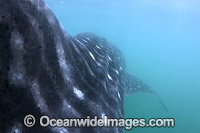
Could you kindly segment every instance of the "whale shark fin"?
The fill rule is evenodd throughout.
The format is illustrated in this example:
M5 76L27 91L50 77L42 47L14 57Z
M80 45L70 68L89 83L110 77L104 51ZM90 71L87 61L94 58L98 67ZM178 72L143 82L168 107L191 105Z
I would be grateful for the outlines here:
M159 95L154 91L146 84L140 80L136 78L130 74L129 73L125 73L125 88L124 92L125 96L126 96L142 92L142 93L146 93L154 95L156 98L157 96L157 98L166 112L168 112L168 110L165 104L161 99Z

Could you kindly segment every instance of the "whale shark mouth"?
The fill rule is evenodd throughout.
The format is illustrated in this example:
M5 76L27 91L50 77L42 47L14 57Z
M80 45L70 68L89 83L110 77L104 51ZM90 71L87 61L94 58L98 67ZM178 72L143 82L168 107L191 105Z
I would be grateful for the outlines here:
M16 1L10 0L0 0L0 90L0 132L77 132L117 132L122 133L124 129L115 127L109 128L53 128L55 127L42 128L37 122L34 127L30 128L25 127L22 122L24 117L28 114L31 114L38 118L42 115L47 115L53 118L84 118L87 116L96 116L101 117L106 115L110 118L124 118L124 112L123 105L124 99L124 95L144 92L156 95L164 108L167 109L157 94L141 81L126 73L125 69L123 56L118 49L111 44L104 38L99 37L92 33L82 33L74 37L67 34L48 6L41 0L20 0Z

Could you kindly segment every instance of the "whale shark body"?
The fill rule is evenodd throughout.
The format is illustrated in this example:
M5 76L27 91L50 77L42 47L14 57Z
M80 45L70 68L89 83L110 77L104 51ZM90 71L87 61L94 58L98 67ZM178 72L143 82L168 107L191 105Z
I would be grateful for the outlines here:
M65 30L45 3L41 0L0 0L0 132L23 132L27 133L36 132L70 133L74 132L78 133L91 132L111 132L122 133L124 129L116 127L106 128L107 127L97 128L78 128L50 127L44 128L39 125L38 118L43 115L47 115L52 118L86 118L86 116L97 116L101 118L105 115L111 118L124 118L123 104L124 100L124 94L133 94L139 92L147 92L153 94L157 94L141 81L126 73L123 57L118 49L108 42L105 38L99 37L92 33L82 33L74 37L70 36ZM27 114L31 114L35 116L36 120L36 125L31 128L27 128L23 123L23 119Z

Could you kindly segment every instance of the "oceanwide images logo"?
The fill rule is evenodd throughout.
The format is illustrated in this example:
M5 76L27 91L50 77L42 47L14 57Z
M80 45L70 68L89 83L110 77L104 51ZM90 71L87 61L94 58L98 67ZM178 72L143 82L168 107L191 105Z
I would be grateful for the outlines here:
M169 118L161 119L162 118L156 119L150 119L149 121L145 121L147 120L143 118L141 119L134 119L130 118L126 119L111 119L106 116L106 115L102 117L104 118L99 118L96 116L93 117L95 118L90 118L90 116L85 117L87 118L83 118L77 119L79 118L72 119L74 118L66 119L52 119L47 116L41 116L39 121L41 126L44 127L86 127L123 127L127 130L131 130L134 127L173 127L175 126L175 122L173 118ZM34 116L32 115L27 115L26 117L25 115L24 122L25 126L29 127L33 127L36 121Z

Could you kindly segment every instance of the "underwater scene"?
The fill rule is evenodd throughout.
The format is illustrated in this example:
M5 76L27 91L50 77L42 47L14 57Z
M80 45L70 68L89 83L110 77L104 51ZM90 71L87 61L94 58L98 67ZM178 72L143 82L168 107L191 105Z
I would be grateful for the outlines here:
M121 51L124 57L126 66L126 71L133 75L144 82L153 90L157 93L165 105L168 111L165 110L156 96L146 93L138 93L126 96L125 95L124 108L125 118L143 118L147 119L154 118L173 118L175 121L175 127L141 127L133 128L130 130L125 130L125 133L200 133L200 59L200 5L200 0L135 0L45 0L65 29L71 36L75 36L80 33L85 32L91 32L101 37L104 37Z

